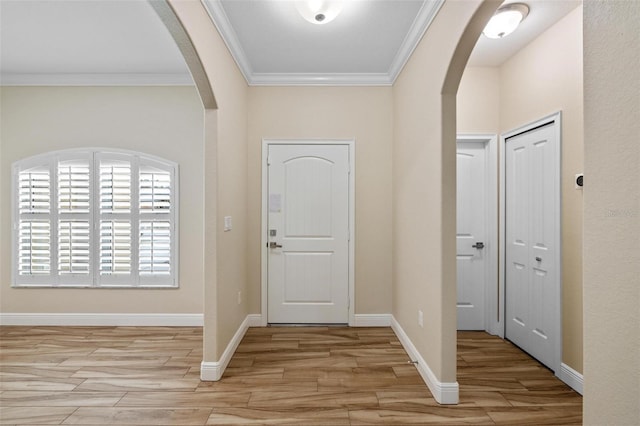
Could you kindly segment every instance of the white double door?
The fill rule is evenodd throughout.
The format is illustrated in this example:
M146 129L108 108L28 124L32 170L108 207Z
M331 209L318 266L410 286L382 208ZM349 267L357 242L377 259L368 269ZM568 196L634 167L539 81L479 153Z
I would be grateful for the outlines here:
M349 145L291 144L268 144L268 216L267 227L268 323L349 323L349 176L350 170Z
M466 142L458 140L457 145L457 234L456 238L457 246L457 326L458 330L485 330L486 289L487 269L487 252L488 248L487 229L487 144L479 142Z
M506 139L505 152L505 220L506 224L505 247L505 336L548 367L554 370L558 367L556 357L559 340L559 305L560 301L558 251L560 226L559 219L559 189L559 150L556 124L552 123Z

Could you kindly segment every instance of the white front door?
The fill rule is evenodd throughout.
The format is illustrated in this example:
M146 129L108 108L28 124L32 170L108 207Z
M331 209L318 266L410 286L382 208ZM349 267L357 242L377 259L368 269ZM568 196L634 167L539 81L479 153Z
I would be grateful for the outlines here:
M487 212L486 143L458 141L457 146L457 329L462 330L485 330L485 303L487 256L487 243L486 216Z
M270 144L268 150L268 284L268 323L348 323L349 309L349 145L318 145Z
M505 283L506 301L506 337L550 368L556 370L555 356L559 337L557 333L557 313L559 309L559 287L557 258L559 225L558 210L556 195L559 183L557 154L559 141L555 127L559 124L552 123L506 139L505 157L506 167L505 177L506 193L505 215L506 227Z

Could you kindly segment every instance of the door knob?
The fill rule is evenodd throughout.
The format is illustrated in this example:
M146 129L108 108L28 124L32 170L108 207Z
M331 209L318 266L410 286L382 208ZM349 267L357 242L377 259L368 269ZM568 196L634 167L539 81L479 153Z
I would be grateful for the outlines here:
M536 257L535 260L539 262L543 261L542 260L542 258L540 257Z
M282 248L283 246L278 244L275 242L270 242L269 244L269 248L273 249L276 248Z
M484 243L482 242L478 242L475 244L471 246L474 248L479 249L483 249L484 247Z

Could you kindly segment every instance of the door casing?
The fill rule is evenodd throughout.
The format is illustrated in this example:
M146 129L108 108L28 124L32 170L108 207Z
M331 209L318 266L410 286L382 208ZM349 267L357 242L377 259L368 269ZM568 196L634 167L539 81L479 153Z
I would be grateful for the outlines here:
M485 145L486 155L485 180L487 199L485 216L486 220L486 237L487 241L486 254L485 283L485 330L494 335L500 335L501 325L499 313L498 262L498 224L497 219L498 195L497 134L458 134L455 142L477 143Z
M348 322L349 326L355 326L355 139L262 139L262 160L261 164L262 170L261 239L261 326L268 326L268 255L269 251L267 247L268 243L268 163L269 145L348 145L349 157L349 237L348 260L349 264L348 293L349 300L348 304L349 310Z
M558 179L552 195L556 202L554 215L557 225L554 237L557 250L555 262L557 266L556 286L557 290L557 308L553 314L554 332L557 337L553 366L556 376L560 375L562 359L562 284L562 194L561 190L562 138L561 110L535 121L500 135L500 224L499 285L500 297L499 316L501 320L499 336L504 338L506 324L504 320L505 308L506 242L506 164L505 151L507 139L526 132L541 126L553 123L558 143L554 147L554 156L555 162L554 166Z

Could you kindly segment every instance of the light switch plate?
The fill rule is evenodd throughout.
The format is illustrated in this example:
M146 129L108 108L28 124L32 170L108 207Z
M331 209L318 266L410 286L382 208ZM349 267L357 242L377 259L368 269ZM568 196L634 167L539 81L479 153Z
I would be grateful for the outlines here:
M224 219L224 230L225 232L233 230L232 229L232 217L230 216L225 216Z

